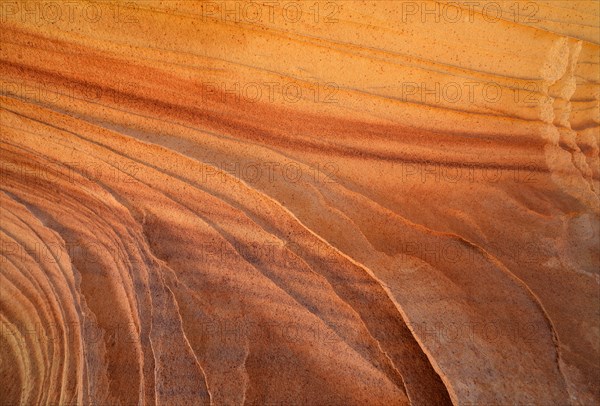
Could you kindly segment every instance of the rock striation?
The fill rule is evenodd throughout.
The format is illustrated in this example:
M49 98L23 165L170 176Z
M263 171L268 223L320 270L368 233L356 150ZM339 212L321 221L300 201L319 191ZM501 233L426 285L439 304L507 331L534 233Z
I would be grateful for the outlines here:
M429 1L198 1L74 2L0 1L0 403L10 405L64 404L91 405L236 405L591 405L600 403L600 60L600 13L598 1L433 2Z

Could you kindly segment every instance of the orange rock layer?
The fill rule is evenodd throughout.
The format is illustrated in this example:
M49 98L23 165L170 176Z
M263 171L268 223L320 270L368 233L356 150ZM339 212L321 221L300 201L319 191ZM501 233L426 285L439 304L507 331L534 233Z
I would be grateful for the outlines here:
M55 404L446 405L590 405L600 403L599 9L598 1L473 2L343 1L323 2L167 1L105 2L1 1L0 30L0 206L0 404Z

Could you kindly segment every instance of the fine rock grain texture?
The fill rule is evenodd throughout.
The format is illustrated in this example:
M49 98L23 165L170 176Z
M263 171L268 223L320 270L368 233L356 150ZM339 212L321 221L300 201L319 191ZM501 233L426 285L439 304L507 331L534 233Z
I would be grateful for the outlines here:
M158 1L0 1L0 404L5 405L596 405L600 403L600 112L600 5L599 1Z

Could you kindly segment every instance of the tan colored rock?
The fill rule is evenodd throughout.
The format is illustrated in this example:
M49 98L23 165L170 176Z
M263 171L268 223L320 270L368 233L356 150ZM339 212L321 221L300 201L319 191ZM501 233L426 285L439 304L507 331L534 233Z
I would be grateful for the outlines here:
M0 400L8 404L114 404L499 405L590 405L600 402L599 56L600 14L597 1L460 2L343 0L327 2L165 1L109 2L0 1L0 206Z

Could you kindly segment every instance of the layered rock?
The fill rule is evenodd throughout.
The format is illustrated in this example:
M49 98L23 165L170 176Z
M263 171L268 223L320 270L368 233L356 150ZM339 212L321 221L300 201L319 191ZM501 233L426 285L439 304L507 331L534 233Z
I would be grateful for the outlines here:
M600 401L599 228L599 14L597 2L433 2L361 1L248 3L244 2L144 1L133 3L2 2L0 65L2 88L0 119L2 267L0 283L1 360L0 400L8 404L466 404L593 404Z

